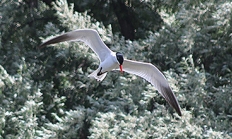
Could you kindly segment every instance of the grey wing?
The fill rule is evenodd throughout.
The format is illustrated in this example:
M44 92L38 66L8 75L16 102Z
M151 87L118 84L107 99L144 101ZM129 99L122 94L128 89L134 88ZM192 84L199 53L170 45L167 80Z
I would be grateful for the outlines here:
M179 104L167 81L163 74L153 65L149 63L139 62L125 59L123 63L123 70L131 74L134 74L141 77L145 79L152 84L165 99L177 112L179 116L180 115L181 117L181 112Z
M66 33L55 37L46 41L39 46L39 48L42 48L46 46L46 45L53 44L66 41L81 41L88 45L98 56L100 60L100 61L104 61L104 60L108 54L109 54L112 52L104 43L97 32L97 31L90 29L79 29L77 30L76 30L69 32Z

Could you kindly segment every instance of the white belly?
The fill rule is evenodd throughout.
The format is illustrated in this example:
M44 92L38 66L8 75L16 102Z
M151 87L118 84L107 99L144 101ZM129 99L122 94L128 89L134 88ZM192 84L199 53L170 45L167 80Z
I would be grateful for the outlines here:
M104 73L104 72L108 72L114 69L118 68L119 65L117 61L115 56L111 55L109 55L104 61L100 63L99 68L101 69L102 68L101 72Z

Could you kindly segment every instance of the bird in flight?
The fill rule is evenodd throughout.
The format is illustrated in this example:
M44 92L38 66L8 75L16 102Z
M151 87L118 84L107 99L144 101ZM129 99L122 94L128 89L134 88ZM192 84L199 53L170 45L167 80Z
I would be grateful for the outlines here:
M109 71L115 70L119 70L122 72L124 71L131 74L134 74L143 78L152 84L169 104L175 109L179 116L182 116L179 104L165 77L153 64L149 63L141 62L130 60L124 58L122 53L118 52L114 52L109 49L102 40L99 35L97 31L92 29L80 29L69 32L63 34L50 39L46 41L39 46L39 48L42 48L48 45L66 41L81 41L88 45L97 55L100 61L100 64L97 70L96 70L88 76L92 77L98 80L98 81L102 81L106 76Z

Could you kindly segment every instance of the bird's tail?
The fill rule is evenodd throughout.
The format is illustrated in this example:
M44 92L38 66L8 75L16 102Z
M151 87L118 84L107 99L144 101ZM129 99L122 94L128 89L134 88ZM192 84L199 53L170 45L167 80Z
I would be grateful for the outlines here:
M94 78L99 81L101 81L106 77L107 73L108 72L103 73L103 74L98 76L97 73L98 75L99 69L96 70L89 75L88 76L88 77Z

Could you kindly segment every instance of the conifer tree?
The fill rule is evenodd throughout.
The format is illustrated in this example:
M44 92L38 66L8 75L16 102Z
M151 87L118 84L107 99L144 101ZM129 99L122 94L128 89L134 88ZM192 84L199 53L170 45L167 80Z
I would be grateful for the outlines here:
M228 1L146 1L149 7L160 5L156 8L163 21L162 27L157 31L149 30L148 36L139 40L129 41L112 31L112 25L105 26L103 21L98 21L91 16L88 11L81 13L75 11L75 5L63 0L58 0L48 5L40 1L25 1L3 0L0 3L0 106L0 138L105 138L227 138L232 138L231 118L232 112L231 81L232 77L231 66L231 27L232 3ZM139 77L126 73L122 75L117 72L110 72L102 82L86 77L98 67L99 62L97 57L89 47L79 42L67 42L52 45L43 49L36 48L42 41L62 33L81 28L89 28L96 29L108 47L114 51L120 51L129 59L154 63L166 76L181 105L183 116L179 117L158 93L153 86Z

